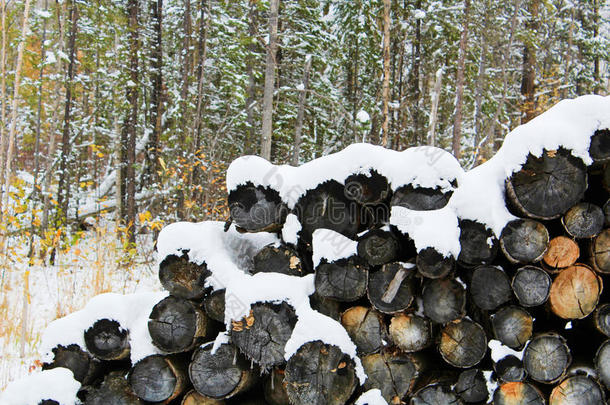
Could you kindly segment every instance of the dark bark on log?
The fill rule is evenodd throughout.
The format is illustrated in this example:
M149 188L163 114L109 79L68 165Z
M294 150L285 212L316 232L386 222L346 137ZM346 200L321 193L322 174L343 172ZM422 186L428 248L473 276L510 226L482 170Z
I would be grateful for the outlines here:
M155 305L151 312L148 323L148 330L152 339L153 344L160 349L168 353L175 353L188 351L201 342L206 333L208 325L208 320L202 310L198 308L190 301L172 296L168 296Z
M206 315L210 318L216 321L224 323L225 309L225 289L224 289L214 291L205 297L203 302Z
M233 344L249 359L260 365L263 370L284 363L284 347L291 335L297 320L294 310L285 302L280 304L258 303L253 305L248 316L239 321L232 321L231 335Z
M559 380L565 375L566 371L572 360L570 350L564 338L556 333L546 333L534 337L528 344L524 352L523 363L529 376L536 381L547 384L552 384Z
M509 306L501 309L491 316L491 322L493 331L495 338L505 345L515 350L521 350L531 337L533 332L533 318L527 311L520 307L516 306Z
M608 199L604 205L603 207L604 215L604 225L607 226L605 227L610 226L610 199Z
M92 355L101 360L120 360L129 356L130 352L130 342L129 331L122 328L120 324L115 320L101 319L94 323L91 327L84 332L84 338L87 349Z
M201 395L195 390L191 390L184 396L182 400L181 405L225 405L225 401L206 397Z
M602 230L604 223L604 214L601 208L594 204L582 202L577 204L570 208L562 218L562 224L568 233L575 238L591 238L596 236Z
M443 404L448 405L459 405L463 403L459 397L453 392L449 386L442 384L432 384L421 389L411 398L410 405L439 405Z
M596 329L605 335L610 337L610 304L602 304L604 305L599 305L595 311L594 316L594 321Z
M354 391L357 384L357 378L355 373L353 360L336 346L325 344L319 341L305 343L288 361L284 379L291 405L342 405L348 400Z
M429 247L422 250L417 254L416 263L417 268L420 274L428 278L441 278L447 276L453 269L455 265L455 259L451 256L446 257L439 253L433 247Z
M189 376L195 390L200 394L204 396L216 399L227 399L239 393L246 391L254 385L257 381L256 370L252 368L250 363L240 354L235 346L231 344L221 344L216 352L212 355L212 344L209 344L196 350L193 354L189 368Z
M317 267L315 273L315 289L319 296L323 298L327 298L345 302L351 302L360 298L366 293L369 275L368 269L351 259L328 263L324 262Z
M363 259L371 266L379 266L390 262L396 259L398 254L398 241L391 232L375 229L369 231L358 239L357 252L359 257Z
M597 163L605 162L610 160L610 129L600 129L595 132L591 139L589 150L590 157Z
M344 312L341 317L341 323L356 346L359 354L365 355L379 351L383 347L383 342L387 334L382 315L376 311L366 307L361 306L357 306L349 309Z
M264 386L264 395L266 402L270 405L280 405L289 404L288 396L284 382L285 370L277 368L272 370L271 374L266 378Z
M300 259L297 252L293 249L287 246L282 246L276 247L272 245L268 245L259 251L253 258L254 266L252 273L267 272L272 272L295 276L300 276L304 275Z
M365 371L368 377L364 385L364 390L379 389L383 397L387 403L398 404L411 391L418 373L417 367L410 356L396 352L395 353L385 351L381 353L371 354L362 358L362 363Z
M496 389L493 395L493 405L519 405L523 404L534 405L545 405L546 403L541 392L531 384L523 382L509 382L501 385Z
M285 220L288 213L288 209L282 201L277 191L260 186L255 187L251 184L239 186L228 194L228 201L231 219L240 230L247 232L257 232L266 231L271 232L280 230Z
M467 403L478 403L487 401L489 395L485 377L482 371L478 369L470 369L464 371L460 374L456 384L454 390L463 401Z
M530 154L519 172L514 173L506 183L506 192L507 196L518 210L523 214L532 218L549 220L560 216L569 208L581 200L587 187L587 175L586 168L582 160L571 155L569 150L561 148L557 151L544 151L542 157L536 157Z
M492 310L509 301L512 296L512 290L509 278L503 270L497 267L487 265L483 265L476 268L473 273L469 288L469 290L475 304L480 308L487 311Z
M314 294L310 295L310 304L313 309L335 320L339 321L341 316L339 302L332 299L322 297L315 291Z
M211 273L207 269L205 264L198 265L189 261L187 251L180 257L173 255L167 256L161 263L159 267L159 278L164 289L170 292L170 294L181 298L190 299L200 299L206 293L205 280Z
M135 364L130 373L129 377L129 381L133 391L140 399L146 401L166 404L177 398L184 391L188 384L188 378L186 374L186 366L180 359L161 355L151 355L141 360Z
M52 362L43 364L42 369L47 370L59 367L63 367L72 371L75 379L83 385L88 385L96 378L101 370L100 362L92 357L85 351L75 344L71 344L66 347L60 345L52 350L54 357Z
M572 239L565 236L559 236L550 240L547 251L543 257L543 264L549 272L556 272L560 269L568 267L574 264L578 259L580 255L580 249L578 244Z
M374 205L379 204L386 200L390 194L391 191L386 177L381 175L376 170L372 170L367 174L354 174L349 176L345 181L345 195L351 200L363 205Z
M517 270L517 271L513 277L512 286L514 292L520 304L526 307L531 307L544 304L548 299L550 292L551 282L552 282L550 277L543 269L533 266L525 266Z
M600 273L609 274L610 272L610 228L603 230L594 240L592 246L591 253L593 257L592 261L595 269Z
M503 230L500 240L500 246L507 259L513 263L529 263L536 262L542 259L547 249L549 241L549 235L545 226L540 222L528 219L518 219L508 223Z
M591 269L587 266L580 264L575 265L565 269L560 272L551 285L549 300L551 310L558 316L564 319L581 319L587 316L594 311L597 304L603 288L603 283L601 278Z
M457 260L462 264L468 266L472 266L491 263L496 257L498 249L498 241L493 232L484 225L478 222L470 220L459 220L460 234L460 243L461 249Z
M591 405L605 405L606 403L604 390L594 378L584 375L575 375L567 378L555 387L550 394L549 405L580 405L584 404Z
M610 389L610 340L606 340L599 348L596 354L594 359L595 369L597 373L599 380L605 385L606 389Z
M525 381L527 375L522 361L513 355L509 355L499 360L497 363L494 363L494 370L499 380L503 382L520 382Z
M374 307L382 313L391 314L407 309L412 303L414 296L412 277L415 269L409 269L400 263L390 263L383 266L381 270L370 274L368 284L368 296L369 300Z
M415 187L411 185L407 185L399 188L395 191L391 200L391 206L401 206L413 210L424 211L441 209L446 206L453 192L444 192L438 188L427 188Z
M428 281L424 286L422 295L424 311L424 314L434 322L442 324L456 320L461 319L465 314L466 296L464 288L462 285L453 279L438 279Z
M322 184L316 188L307 192L296 204L294 211L302 225L301 238L307 242L311 242L311 236L316 229L324 228L333 230L344 235L353 240L360 229L360 206L346 197L344 187L336 181L332 180Z
M480 362L485 355L487 350L487 338L483 329L480 325L472 321L466 319L449 323L442 329L439 346L439 351L444 360L451 365L460 368L466 368L474 366Z
M125 378L125 372L110 372L104 379L100 387L94 389L87 394L85 404L86 405L140 405L144 403L136 396L128 382Z
M433 335L432 326L430 322L427 318L413 314L407 314L401 313L393 316L389 328L390 337L395 345L402 350L409 353L419 351L429 346L433 343Z

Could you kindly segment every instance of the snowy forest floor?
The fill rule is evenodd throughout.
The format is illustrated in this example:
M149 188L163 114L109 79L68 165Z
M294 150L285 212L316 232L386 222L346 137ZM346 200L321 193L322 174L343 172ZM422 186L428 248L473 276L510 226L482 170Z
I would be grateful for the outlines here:
M105 222L85 232L82 238L57 253L55 266L44 265L42 260L34 260L33 265L28 264L28 242L26 238L15 238L8 240L6 255L0 258L0 355L0 391L11 381L22 377L40 367L38 347L42 334L49 322L80 309L95 295L108 292L127 293L146 291L156 291L162 289L158 280L152 234L138 235L137 248L131 265L122 264L124 253L116 235L114 222ZM26 280L29 280L29 302L25 303ZM25 340L21 337L25 319Z

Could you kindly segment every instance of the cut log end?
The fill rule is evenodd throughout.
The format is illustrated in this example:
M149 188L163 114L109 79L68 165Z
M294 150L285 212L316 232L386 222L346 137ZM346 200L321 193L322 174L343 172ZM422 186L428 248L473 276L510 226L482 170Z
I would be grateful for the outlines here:
M591 157L597 163L605 162L610 161L610 129L600 129L595 131L595 132L591 138L589 149L589 153Z
M390 404L399 403L411 390L414 384L418 371L416 365L409 356L398 352L389 352L385 351L382 353L371 354L362 358L362 363L365 371L368 377L364 385L364 390L379 389L386 402Z
M460 253L457 260L463 265L468 266L473 266L491 263L496 257L498 249L498 242L492 230L488 228L484 225L478 222L470 220L459 220L460 234Z
M253 273L266 272L271 272L284 274L294 276L302 276L304 274L300 259L297 252L293 249L287 246L277 246L269 245L260 250L253 258L254 264Z
M594 204L583 202L575 205L568 210L562 219L563 226L570 235L576 238L591 238L597 235L603 228L605 216L601 208Z
M359 354L368 354L376 352L381 349L386 332L382 316L377 312L369 308L358 306L349 309L344 312L341 317L341 323L356 346Z
M496 374L498 379L503 382L521 382L525 380L527 376L527 374L522 361L514 355L509 355L494 363L494 370Z
M571 362L571 354L565 339L559 335L554 333L547 333L536 336L528 343L524 354L523 363L530 377L536 381L547 384L554 383L562 378Z
M373 205L381 203L388 198L391 192L387 178L379 173L375 170L371 170L370 173L364 174L354 174L349 176L345 181L345 195L351 200L364 205Z
M596 354L594 359L595 369L597 373L599 379L604 385L606 389L610 389L610 340L606 340L606 341L602 343Z
M473 273L470 285L470 290L474 303L480 308L484 310L493 310L510 300L512 296L512 288L508 277L502 269L492 266L484 265L476 268Z
M578 259L580 255L580 249L578 244L573 239L563 236L559 236L550 240L548 248L543 258L543 263L550 272L555 272L563 268L573 265Z
M471 369L463 371L460 375L454 388L455 391L462 400L467 403L478 403L487 401L489 394L487 389L487 385L485 377L482 371L478 369Z
M80 382L84 385L89 384L96 376L99 366L99 362L91 357L90 354L81 349L78 345L72 343L71 345L65 346L60 345L52 350L54 357L52 362L43 364L42 370L46 370L61 367L71 370L74 376L74 379Z
M414 270L407 268L402 263L390 263L383 266L381 270L370 274L368 285L368 298L372 305L380 312L390 314L402 311L408 308L412 303L414 296L412 278Z
M397 189L394 193L391 202L391 206L401 206L413 210L422 211L435 210L440 209L446 206L453 192L445 192L438 188L429 188L415 187L411 185L407 185Z
M148 323L148 329L154 345L166 352L171 353L175 353L187 351L197 345L205 335L208 322L206 315L190 301L172 296L168 296L153 307Z
M549 405L580 405L584 404L591 405L605 405L606 403L604 391L598 382L590 376L582 375L575 375L567 378L555 387L550 394Z
M451 256L446 257L438 252L433 247L428 247L419 252L416 258L416 265L419 273L425 277L430 278L441 278L447 276L453 269L455 265L455 259Z
M540 222L529 219L517 219L508 223L503 230L500 239L500 246L507 259L513 263L533 263L542 259L547 249L549 242L549 233L545 226Z
M532 307L544 304L548 299L550 293L550 289L552 281L547 272L538 267L532 266L525 266L517 270L514 276L511 284L514 292L520 304L526 307Z
M118 405L141 405L143 403L135 394L125 377L123 372L112 372L104 378L102 384L98 387L93 389L87 394L85 403L88 405L105 405L109 404Z
M594 320L596 328L602 333L610 338L610 304L604 304L598 306L595 312L594 316Z
M118 321L106 319L100 319L93 324L90 328L85 331L84 338L86 345L88 351L96 357L102 360L118 360L126 358L130 354L129 331L123 329Z
M495 391L493 397L493 405L520 405L524 404L533 405L545 405L545 401L541 392L531 384L523 382L509 382L500 385Z
M185 367L177 360L161 355L153 355L145 358L136 363L132 369L129 378L130 384L134 393L142 400L152 402L169 402L178 397L185 390L187 383L187 378L185 374Z
M420 389L411 399L410 405L419 405L442 404L454 404L458 405L461 404L460 398L452 391L450 387L444 384L432 384Z
M192 390L185 394L182 400L181 405L225 405L225 401L206 397L200 394L196 390Z
M432 326L427 318L413 314L407 314L401 313L392 317L389 328L389 332L393 343L402 350L409 353L419 351L431 345L433 341Z
M462 318L465 314L466 296L464 287L459 283L452 279L435 279L427 282L424 286L422 299L423 301L424 314L433 321L442 324Z
M395 260L398 254L398 241L391 232L375 229L369 231L359 238L357 248L358 256L365 260L370 266L377 266L385 264Z
M533 318L527 311L522 308L515 306L508 306L497 311L491 318L492 327L495 337L503 344L515 350L520 350L531 337L533 332Z
M560 272L553 282L551 286L549 299L551 310L558 316L565 319L581 319L587 316L594 311L599 299L603 286L601 278L592 270L586 266L579 263Z
M220 289L213 292L205 297L204 302L204 309L207 316L215 321L224 323L225 319L225 289Z
M354 301L363 296L366 292L369 273L365 267L356 263L352 260L341 260L336 262L320 264L316 269L314 282L316 291L321 297L333 299L338 301L349 302Z
M159 279L164 289L172 295L187 299L199 299L204 296L207 289L205 286L205 280L211 273L207 270L207 266L204 264L199 265L189 261L188 254L184 252L183 256L169 255L159 264Z
M241 230L248 232L256 232L265 231L270 232L280 230L286 218L288 210L286 206L282 201L277 191L260 186L255 186L251 184L237 186L237 189L231 191L228 196L228 201L231 219Z
M602 231L595 239L592 245L593 264L595 268L598 272L606 274L610 274L610 227Z
M481 361L487 350L487 338L483 329L479 324L469 320L462 320L448 323L441 332L441 336L439 346L439 351L444 360L451 365L460 368L464 368L473 367Z

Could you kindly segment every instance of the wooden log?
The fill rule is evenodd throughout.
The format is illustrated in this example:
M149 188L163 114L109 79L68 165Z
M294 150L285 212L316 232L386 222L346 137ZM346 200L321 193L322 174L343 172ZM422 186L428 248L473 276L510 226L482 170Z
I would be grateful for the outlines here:
M399 313L393 316L389 328L389 332L393 343L402 350L408 353L416 352L424 349L433 343L433 335L432 326L429 320L425 317L414 314Z
M297 216L302 226L300 237L306 242L311 242L311 236L316 229L324 228L333 230L346 236L351 239L354 239L359 230L360 222L360 206L346 197L343 185L333 180L330 180L309 191L302 197L298 201L293 211Z
M424 286L422 295L424 314L433 321L442 324L456 320L461 319L465 314L466 296L464 287L459 283L453 279L436 279L427 281Z
M610 160L610 129L600 129L595 131L594 135L591 138L589 149L589 154L593 160L597 163L606 162Z
M459 219L460 235L460 253L458 257L460 264L467 266L473 266L491 263L496 257L498 249L498 241L492 230L479 222L465 219Z
M441 209L446 206L452 194L452 191L444 192L439 188L427 188L414 186L409 184L401 187L394 191L391 201L391 206L401 206L413 210L424 211Z
M42 400L37 404L40 405L61 405L60 403L54 400L50 399L44 399L46 400Z
M513 263L532 263L541 260L545 253L549 242L549 233L545 226L540 222L529 219L517 219L508 223L503 230L500 239L500 246L507 259Z
M532 266L525 266L517 270L513 277L511 285L516 296L520 304L526 307L532 307L544 304L548 299L552 282L551 278L545 271L538 267Z
M353 360L336 346L325 344L319 340L303 344L287 362L284 381L291 405L343 405L350 398L357 384L357 380Z
M398 254L398 241L394 235L390 232L379 229L372 229L367 232L358 239L357 252L359 257L360 257L371 266L379 266L390 262L396 259Z
M353 259L342 259L335 262L328 263L324 262L316 268L314 282L316 291L320 297L333 299L338 301L347 302L355 301L366 293L369 275L368 269Z
M602 209L597 205L585 202L581 202L571 207L562 218L562 223L566 231L574 238L591 238L596 236L603 228L605 218Z
M195 350L192 356L191 362L188 368L189 376L195 390L200 394L206 397L217 399L227 399L246 391L257 382L256 369L252 368L250 363L239 353L237 348L232 344L221 344L213 354L213 344L208 344Z
M462 371L455 385L454 390L461 400L467 403L480 403L488 400L489 394L487 388L487 383L483 372L479 369L473 369L475 368Z
M272 272L295 276L301 276L305 274L302 267L300 258L295 250L285 245L278 246L268 245L259 251L253 258L254 266L252 272L254 274L261 272Z
M598 305L595 311L594 316L594 322L596 329L605 335L610 337L610 304L601 304L603 305Z
M266 378L264 385L264 397L266 402L271 405L280 405L289 404L289 400L288 396L284 382L285 370L278 368L274 368L271 372L268 378Z
M310 295L310 304L313 309L335 320L340 321L341 316L339 302L335 300L328 298L321 297L316 291L314 294Z
M587 187L587 174L586 167L582 160L572 155L569 150L561 148L557 150L545 150L540 158L529 154L526 161L519 171L515 172L506 182L506 195L517 210L522 214L532 218L548 220L559 217L568 209L581 200Z
M439 278L447 276L453 269L455 265L455 260L452 255L446 257L438 252L433 247L429 247L422 250L417 254L416 261L416 265L419 273L425 277L430 278Z
M182 298L195 300L203 297L206 292L205 279L212 273L207 270L205 263L199 265L190 261L186 252L180 257L173 255L168 256L159 264L159 278L163 288L172 295Z
M163 351L169 353L176 353L188 351L200 343L206 334L208 323L208 319L201 309L195 306L191 301L172 296L168 296L154 306L149 317L148 324L148 330L154 345Z
M604 224L606 227L610 226L610 199L608 199L604 205L603 207L604 215Z
M547 250L543 257L543 263L550 272L556 272L560 269L568 267L574 264L578 259L580 255L580 249L578 244L572 239L565 236L559 236L550 240Z
M368 298L372 305L379 311L387 314L391 314L405 310L410 306L413 300L414 296L413 284L412 279L414 272L414 268L408 268L404 265L400 263L390 263L383 266L381 270L370 274L368 284Z
M263 370L284 363L284 351L285 345L291 335L297 320L294 309L283 301L281 304L259 303L252 305L249 315L238 321L232 321L231 334L233 344L249 359L260 365Z
M512 299L512 289L510 281L507 275L501 268L488 265L483 265L476 268L473 273L471 281L469 286L469 290L475 304L480 308L484 310L493 310Z
M411 398L410 405L437 405L446 404L459 405L463 404L462 400L457 395L450 387L444 384L432 384L422 388Z
M597 373L598 378L604 385L606 389L610 389L610 340L605 340L601 345L597 351L594 360L595 369Z
M122 328L118 321L107 319L101 319L96 321L93 325L84 332L84 339L87 349L92 355L101 360L120 360L129 356L130 352L130 344L129 331Z
M501 384L494 392L493 397L493 405L519 405L523 404L534 405L545 405L546 403L542 394L536 387L531 384L524 382L509 382Z
M88 353L75 344L71 344L67 346L60 345L52 349L53 359L50 363L43 363L42 369L47 370L59 367L67 368L72 371L75 380L79 381L83 385L88 385L97 377L101 370L100 361L94 358Z
M581 264L577 264L561 271L551 285L549 300L551 310L558 316L565 319L581 319L587 316L594 311L599 299L603 287L603 283L600 277L591 269L587 266Z
M375 170L372 170L368 173L351 174L345 181L345 195L351 200L363 205L375 205L383 202L389 197L391 192L387 178L379 173Z
M572 360L570 350L564 338L556 333L545 333L536 336L530 341L526 347L523 359L523 363L528 374L535 381L547 384L555 383L565 375L566 371Z
M181 405L225 405L225 401L206 397L200 394L196 390L192 390L185 394L182 400Z
M205 297L203 302L206 315L210 318L218 322L224 323L225 309L225 289L221 289L212 292Z
M491 316L491 320L492 328L495 338L505 345L515 350L521 350L531 337L533 332L533 317L524 309L517 306L508 306L501 309Z
M412 389L418 374L418 370L416 364L409 355L403 354L399 351L394 352L384 351L381 353L370 354L362 358L362 365L368 377L364 385L364 390L379 389L383 397L387 403L397 404L401 403L403 399Z
M382 315L376 311L366 307L361 306L357 306L348 309L341 315L341 323L356 346L359 354L369 354L379 351L382 347L387 334Z
M494 370L498 379L503 382L520 382L525 381L527 374L522 361L514 355L508 355L499 360L493 364Z
M610 227L602 231L594 240L591 251L592 257L592 262L594 267L598 272L606 274L610 274Z
M598 382L592 377L585 375L575 375L566 378L552 390L549 400L549 405L580 405L584 404L591 405L606 405L606 400L604 391Z
M482 327L477 323L466 319L448 323L441 331L439 347L439 351L443 359L450 365L460 368L468 368L477 365L485 355L487 350L487 337Z
M228 202L231 219L241 230L248 232L259 232L264 231L271 232L280 230L286 218L288 211L286 205L282 202L278 192L270 188L259 186L255 186L250 183L248 184L239 186L228 194Z
M143 403L132 390L132 389L125 377L125 372L112 372L105 376L103 381L100 386L89 391L86 396L85 405L105 405L109 404L116 405L141 405Z
M160 355L152 355L142 359L135 364L132 369L129 376L129 382L134 393L142 400L152 402L166 404L179 397L187 387L188 383L188 378L186 374L186 365L179 359L172 357Z

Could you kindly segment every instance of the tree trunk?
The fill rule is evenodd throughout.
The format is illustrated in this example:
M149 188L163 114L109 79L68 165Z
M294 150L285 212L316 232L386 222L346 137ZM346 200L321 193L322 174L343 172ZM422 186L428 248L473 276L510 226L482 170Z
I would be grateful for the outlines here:
M185 352L191 349L201 342L208 329L208 320L202 310L186 299L169 296L154 306L150 315L148 323L148 330L154 345L166 353L174 353Z
M107 319L100 319L94 323L91 327L84 332L84 339L87 349L92 355L101 360L122 360L130 355L129 331L122 328L118 321Z
M246 120L248 129L247 132L244 150L244 154L255 154L254 147L256 143L256 126L253 106L256 104L256 82L254 70L256 57L255 55L257 47L255 41L257 34L257 19L258 13L256 0L249 0L248 23L248 33L250 40L247 48L248 52L246 59L246 73L248 77L248 82L246 104Z
M382 111L382 136L381 145L388 148L388 142L389 136L388 132L389 128L389 101L390 94L389 90L390 72L390 24L391 0L384 0L383 3L384 8L383 21L383 46L382 50L383 54L383 72L382 95L383 108Z
M524 46L523 55L523 66L522 73L521 92L523 99L521 124L526 123L537 115L535 97L536 63L536 32L538 28L538 12L540 0L529 0L528 9L530 16L530 20L525 24L528 32Z
M464 83L465 67L467 48L469 26L470 10L470 0L464 0L464 6L463 27L459 45L459 50L458 63L456 75L456 95L454 119L453 126L452 149L454 155L458 160L460 157L462 122L463 94L464 88Z
M431 103L429 119L428 126L428 145L435 146L436 142L436 126L438 115L438 107L440 99L441 93L442 78L444 71L444 67L440 67L436 72L435 77L435 81L433 90L431 94Z
M150 120L151 132L146 151L147 163L149 172L147 185L149 186L158 183L160 167L160 139L162 131L163 101L162 103L163 81L163 49L162 42L163 0L150 0L150 5L151 23L153 32L150 37L151 79L152 85L150 101Z
M263 102L261 142L261 156L267 160L271 160L272 133L273 103L275 83L275 71L277 63L276 58L278 27L278 20L279 0L270 0L269 17L269 42L267 46L267 50L265 80Z
M126 99L130 105L130 109L125 123L126 139L127 143L124 147L126 160L126 178L124 179L126 199L126 209L125 224L127 228L129 242L135 244L136 238L136 203L135 199L136 181L135 175L136 153L136 137L138 114L138 86L139 80L138 61L139 43L138 0L129 0L127 5L129 24L129 34L128 38L129 46L129 72L130 84L127 88L126 95Z
M298 166L300 153L303 123L307 93L309 86L309 79L312 60L312 55L307 55L303 73L302 86L300 90L298 105L297 118L295 129L295 133L293 153L291 164L294 166Z

